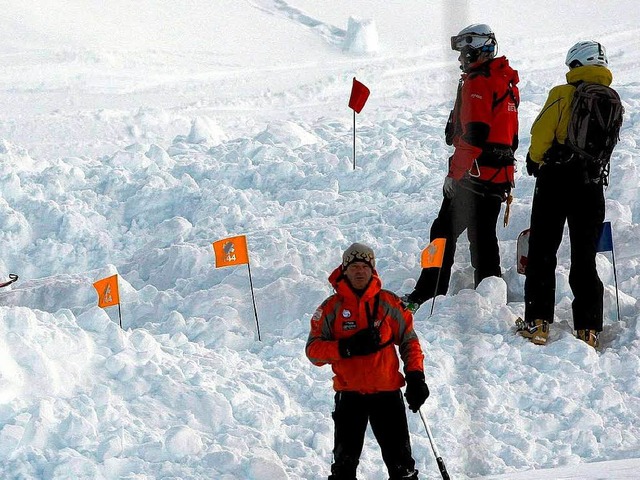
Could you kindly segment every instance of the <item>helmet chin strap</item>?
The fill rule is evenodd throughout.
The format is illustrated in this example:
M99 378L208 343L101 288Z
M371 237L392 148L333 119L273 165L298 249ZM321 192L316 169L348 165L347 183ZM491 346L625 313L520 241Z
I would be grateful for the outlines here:
M485 52L481 52L475 49L470 49L466 52L461 52L461 62L460 69L465 73L469 70L471 66L479 62L484 62L493 58L491 55Z

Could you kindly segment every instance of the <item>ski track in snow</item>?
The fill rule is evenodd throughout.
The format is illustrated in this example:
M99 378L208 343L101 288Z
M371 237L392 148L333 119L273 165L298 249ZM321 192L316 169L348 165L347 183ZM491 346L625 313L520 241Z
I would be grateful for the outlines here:
M307 27L317 33L330 45L337 47L341 46L346 35L346 31L337 27L327 24L306 14L302 11L292 6L288 3L282 0L248 0L251 5L268 13L289 19L302 26Z

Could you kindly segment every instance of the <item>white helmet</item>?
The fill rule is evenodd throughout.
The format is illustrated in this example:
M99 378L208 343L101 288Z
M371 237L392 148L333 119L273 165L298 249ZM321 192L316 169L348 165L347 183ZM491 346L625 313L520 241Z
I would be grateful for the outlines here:
M570 68L574 68L579 66L590 65L608 66L608 58L604 46L597 42L589 40L579 42L569 49L566 57L565 64Z
M463 63L462 67L465 72L469 65L476 62L482 54L484 59L489 59L494 58L497 52L497 42L494 33L488 25L484 24L473 24L466 27L456 35L451 37L451 47L453 51L460 51Z

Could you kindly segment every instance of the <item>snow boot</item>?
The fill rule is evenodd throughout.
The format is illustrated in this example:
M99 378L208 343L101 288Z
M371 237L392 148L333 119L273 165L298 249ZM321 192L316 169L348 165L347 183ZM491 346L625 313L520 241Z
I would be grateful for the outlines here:
M526 338L536 345L545 345L549 335L549 322L541 319L537 319L531 322L526 322L520 318L516 319L517 333Z
M576 337L581 340L587 343L590 347L597 348L599 345L599 334L596 330L588 329L580 329L576 331Z
M418 480L418 470L411 468L398 467L390 469L390 473L389 480Z
M417 470L413 470L413 472L410 472L402 476L394 476L389 478L389 480L418 480L418 472Z

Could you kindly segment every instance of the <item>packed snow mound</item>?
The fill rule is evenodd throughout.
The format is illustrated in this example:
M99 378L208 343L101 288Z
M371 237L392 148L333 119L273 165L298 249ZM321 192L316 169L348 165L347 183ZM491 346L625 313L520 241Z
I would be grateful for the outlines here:
M309 132L309 128L297 124L289 121L283 122L273 122L269 124L265 130L256 136L256 140L264 144L281 145L294 149L306 145L312 145L317 143L319 139Z
M187 142L196 144L205 143L208 145L217 145L228 139L226 135L217 123L212 119L206 116L202 116L194 119L189 133L186 138Z
M355 54L371 54L379 51L379 38L376 24L374 19L363 19L351 16L348 20L348 25L346 35L343 44L343 50Z

